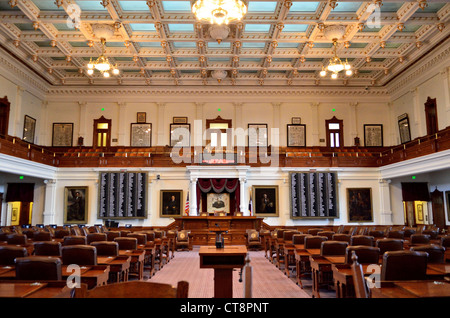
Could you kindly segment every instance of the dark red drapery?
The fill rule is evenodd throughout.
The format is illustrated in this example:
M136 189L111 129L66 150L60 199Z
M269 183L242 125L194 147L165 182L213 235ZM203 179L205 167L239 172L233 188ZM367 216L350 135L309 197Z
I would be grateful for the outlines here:
M234 213L235 211L239 211L240 201L240 188L239 179L235 178L230 179L222 178L199 178L197 182L197 207L200 208L200 202L202 195L210 192L221 193L226 192L230 193L234 193L234 196L230 196L230 213ZM206 204L206 200L202 200L202 211L206 211L207 207Z

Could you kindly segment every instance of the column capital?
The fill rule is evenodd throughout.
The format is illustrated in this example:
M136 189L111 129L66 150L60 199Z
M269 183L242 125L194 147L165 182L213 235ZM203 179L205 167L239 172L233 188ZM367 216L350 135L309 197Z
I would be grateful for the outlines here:
M312 107L319 107L320 103L321 102L311 102L310 105Z
M118 102L118 106L121 107L126 107L127 106L127 102Z
M281 106L281 102L273 102L271 103L273 107L280 107Z

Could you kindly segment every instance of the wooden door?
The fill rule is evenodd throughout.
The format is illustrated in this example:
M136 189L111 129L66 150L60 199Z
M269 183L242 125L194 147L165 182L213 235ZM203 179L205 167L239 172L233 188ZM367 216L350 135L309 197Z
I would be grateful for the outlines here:
M4 98L0 98L0 136L4 136L8 135L8 128L9 118L10 108L10 104L6 96Z
M432 210L433 218L433 224L441 230L446 227L445 226L445 222L444 205L444 199L443 192L438 190L437 188L432 192L431 193Z
M94 119L93 141L93 148L108 148L110 147L111 139L111 124L112 120L108 119L107 119L103 116L98 119Z
M343 120L339 120L334 116L332 119L326 120L326 137L327 147L332 148L339 148L344 146L343 141L344 140L343 135Z
M20 216L19 219L19 225L30 224L30 220L29 216L30 212L30 202L21 202Z
M436 99L431 99L429 96L425 105L426 122L427 126L427 134L429 135L434 134L438 132L438 125L437 110Z

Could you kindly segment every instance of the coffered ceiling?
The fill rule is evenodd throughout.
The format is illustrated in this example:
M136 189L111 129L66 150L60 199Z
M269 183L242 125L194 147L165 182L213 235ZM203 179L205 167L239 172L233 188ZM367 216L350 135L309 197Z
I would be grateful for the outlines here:
M52 85L61 86L122 85L126 86L159 85L201 86L206 85L319 86L383 86L449 36L450 3L446 0L434 1L334 1L302 1L270 0L248 1L248 12L241 22L229 24L229 35L220 42L210 36L210 23L197 21L191 10L191 1L53 0L0 0L0 46ZM107 78L96 72L92 75L86 74L86 66L91 58L96 59L101 53L100 39L93 34L94 24L106 24L114 26L114 34L106 43L106 56L120 68L120 75ZM323 30L331 25L345 25L345 32L337 47L337 55L351 64L356 73L349 77L341 73L336 81L318 74L333 55L333 42L324 36ZM214 71L225 71L226 77L219 81L211 76Z

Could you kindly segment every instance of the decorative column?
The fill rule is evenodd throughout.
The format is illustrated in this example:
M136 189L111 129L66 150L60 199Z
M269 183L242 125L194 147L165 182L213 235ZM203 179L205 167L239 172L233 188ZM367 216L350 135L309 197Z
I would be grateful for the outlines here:
M395 110L393 101L388 103L389 115L389 145L397 145L401 143L397 140L397 133L398 129L397 128L397 118L395 114Z
M165 118L165 103L157 103L157 119L158 117L157 144L159 146L164 146L164 138ZM169 139L170 141L170 137L169 135Z
M420 106L419 96L418 92L418 88L417 87L411 90L411 92L413 97L413 101L414 117L415 135L411 130L411 139L412 139L416 138L413 136L423 136L427 133L422 131L422 120L424 112L424 111Z
M56 214L56 208L55 210L56 204L56 180L44 180L45 185L46 183L45 193L44 204L43 219L43 223L46 224L55 224L56 222L55 218Z
M354 140L358 135L358 127L357 112L357 108L358 102L351 102L349 103L350 115L350 127L351 141L352 146L354 141ZM362 140L361 142L363 143L364 141Z
M193 130L191 131L191 135L193 132L193 137L194 153L195 157L194 158L194 162L197 163L197 158L198 160L199 153L201 153L203 144L203 115L204 103L197 102L195 103L196 109L196 116L194 122Z
M83 137L84 139L84 143L86 146L86 141L87 128L86 123L87 125L87 102L78 102L79 106L79 128L78 137ZM77 145L77 142L74 144ZM78 139L77 137L76 140Z
M41 114L40 116L41 120L40 129L39 140L34 141L38 144L44 145L47 144L47 133L48 129L46 129L47 125L48 117L48 101L42 101L41 108ZM50 140L50 144L47 145L51 146L53 144Z
M390 194L390 190L389 185L391 181L391 180L380 179L379 182L380 201L379 202L380 219L377 223L381 225L392 225L393 223L393 217L391 207Z
M310 103L312 115L312 142L312 146L318 146L320 145L319 130L319 107L320 103L315 102L311 102L313 103Z
M281 103L272 103L273 109L273 131L268 131L268 137L270 136L271 140L268 141L268 145L280 145L280 124L281 116L280 118ZM276 139L277 141L273 140L271 139ZM274 130L277 129L277 131Z
M246 204L246 189L245 185L247 180L246 179L245 177L241 177L239 178L240 186L240 208L239 206L240 212L242 212L244 216L249 216L249 212L248 208Z
M19 86L17 87L16 98L15 108L14 123L14 128L13 135L17 137L22 138L23 130L23 121L22 123L23 118L22 113L22 100L24 89L24 88Z
M444 87L443 91L444 95L445 111L446 109L447 117L446 115L447 121L445 127L450 126L450 67L446 67L441 73L442 78Z
M194 177L191 177L190 182L190 199L189 197L190 203L190 208L189 215L194 216L198 215L197 198L197 182L198 178Z
M119 125L118 136L118 145L123 146L125 146L127 142L126 141L126 130L127 126L125 125ZM126 118L127 107L127 103L125 102L120 102L119 104L118 102L119 110L119 118L122 120Z

